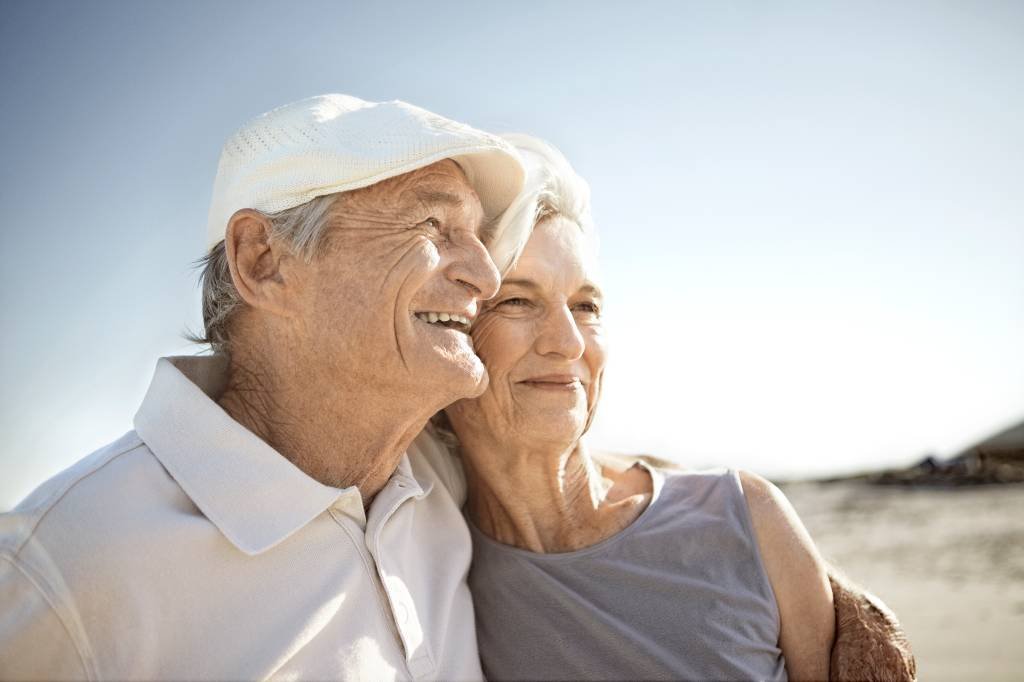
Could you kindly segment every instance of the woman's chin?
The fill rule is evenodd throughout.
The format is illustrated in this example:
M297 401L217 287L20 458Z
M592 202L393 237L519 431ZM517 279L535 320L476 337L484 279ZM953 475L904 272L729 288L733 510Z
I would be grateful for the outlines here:
M579 415L574 412L564 413L558 414L543 413L531 415L526 419L522 420L520 434L532 443L543 442L563 444L567 446L574 445L583 434L586 428L586 415Z

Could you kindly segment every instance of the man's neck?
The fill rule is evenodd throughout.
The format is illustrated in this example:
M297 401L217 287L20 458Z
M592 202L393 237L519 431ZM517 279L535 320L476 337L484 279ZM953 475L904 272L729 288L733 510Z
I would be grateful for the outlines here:
M382 396L378 386L369 391L366 386L319 386L316 378L263 362L258 365L232 357L228 386L217 402L231 417L258 436L305 473L325 485L340 488L357 486L366 507L392 475L402 455L429 418L421 400L419 405L395 395Z

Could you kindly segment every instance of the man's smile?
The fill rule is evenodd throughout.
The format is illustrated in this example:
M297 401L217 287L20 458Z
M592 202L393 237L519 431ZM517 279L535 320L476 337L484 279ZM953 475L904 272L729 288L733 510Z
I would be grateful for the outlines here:
M465 314L447 312L431 311L422 311L413 314L416 319L429 325L447 328L467 334L469 333L471 322L471 318Z

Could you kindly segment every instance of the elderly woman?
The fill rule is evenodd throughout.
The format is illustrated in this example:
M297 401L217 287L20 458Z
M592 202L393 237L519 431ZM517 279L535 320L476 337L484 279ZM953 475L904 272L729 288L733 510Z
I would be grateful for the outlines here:
M737 470L683 471L642 462L621 464L591 455L580 440L591 423L600 396L606 353L602 329L602 295L597 273L587 187L555 149L533 138L508 136L521 150L528 168L527 188L497 225L491 251L505 275L499 293L482 308L472 328L475 349L488 368L490 384L482 397L453 404L438 422L454 432L468 483L467 513L475 544L470 582L476 608L479 647L485 673L491 679L827 679L836 621L828 575L809 535L779 489L757 475ZM669 344L652 339L651 352L672 352Z

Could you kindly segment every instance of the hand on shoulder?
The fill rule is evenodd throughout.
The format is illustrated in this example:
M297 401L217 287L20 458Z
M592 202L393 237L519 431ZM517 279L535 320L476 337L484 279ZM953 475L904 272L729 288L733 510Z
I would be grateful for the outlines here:
M826 567L809 535L789 501L775 485L758 475L745 471L739 471L740 478L759 548L780 612L780 646L786 659L787 671L791 680L826 680L829 675L829 659L835 632L835 618L832 595Z
M861 680L868 682L885 680L891 682L911 682L916 679L916 662L908 640L896 616L879 598L853 583L833 567L830 574L837 618L836 639L831 656L830 675L835 680Z

